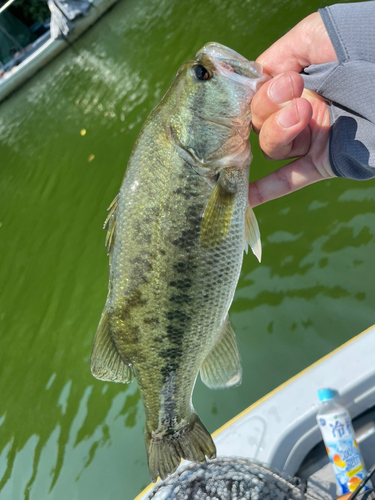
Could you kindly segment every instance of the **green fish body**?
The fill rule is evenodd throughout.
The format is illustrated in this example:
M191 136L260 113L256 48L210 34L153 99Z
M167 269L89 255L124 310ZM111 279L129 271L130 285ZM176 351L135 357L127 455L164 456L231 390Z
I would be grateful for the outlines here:
M248 138L250 130L250 102L256 90L267 78L258 64L249 62L237 53L219 44L205 44L194 59L182 66L168 92L146 121L135 144L119 194L109 208L107 246L110 259L110 273L108 297L97 331L92 352L91 369L94 376L102 380L128 383L134 375L138 383L146 415L145 438L150 472L153 482L159 476L163 479L177 468L182 457L198 463L215 456L216 450L211 437L194 411L191 400L195 381L199 371L204 383L213 389L238 385L241 380L241 364L234 334L228 319L228 312L240 273L243 251L249 243L260 260L260 243L258 226L247 199L251 155Z

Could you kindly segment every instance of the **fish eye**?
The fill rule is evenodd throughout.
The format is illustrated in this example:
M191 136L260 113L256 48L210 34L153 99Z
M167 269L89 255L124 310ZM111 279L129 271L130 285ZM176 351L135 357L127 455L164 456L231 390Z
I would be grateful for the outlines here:
M200 65L197 65L192 68L193 74L197 79L202 81L207 80L209 80L212 76L212 75L204 66Z

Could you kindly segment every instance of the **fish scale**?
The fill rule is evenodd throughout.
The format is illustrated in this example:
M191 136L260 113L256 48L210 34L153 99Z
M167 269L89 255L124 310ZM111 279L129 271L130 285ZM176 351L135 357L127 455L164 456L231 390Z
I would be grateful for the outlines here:
M194 59L182 66L168 92L146 121L135 144L119 194L110 208L107 243L110 260L110 276L108 297L94 341L91 365L92 372L98 379L129 383L133 374L137 380L146 415L145 439L151 478L165 477L176 469L182 457L199 463L217 452L211 437L195 412L191 401L192 393L199 370L204 384L212 388L231 387L241 381L241 365L235 338L227 316L239 276L246 241L251 244L255 253L260 256L259 232L255 218L247 200L249 168L251 157L248 139L250 128L250 101L257 88L265 79L259 66L246 60L232 50L218 44L206 44ZM241 62L241 74L233 71Z

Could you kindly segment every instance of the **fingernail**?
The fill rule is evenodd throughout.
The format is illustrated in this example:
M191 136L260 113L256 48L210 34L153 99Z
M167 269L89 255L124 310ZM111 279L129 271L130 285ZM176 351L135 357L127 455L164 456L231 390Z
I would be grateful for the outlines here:
M294 96L292 81L288 74L284 74L274 79L270 85L268 92L270 97L274 102L279 103L283 103L291 100Z
M288 105L279 111L277 115L277 122L284 128L289 128L295 125L299 122L299 116L297 107L294 102L293 102Z

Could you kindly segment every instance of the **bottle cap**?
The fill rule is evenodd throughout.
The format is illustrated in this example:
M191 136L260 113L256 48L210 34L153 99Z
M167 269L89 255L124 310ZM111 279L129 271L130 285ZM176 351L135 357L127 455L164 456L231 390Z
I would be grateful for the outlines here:
M336 394L334 393L336 392L329 388L324 388L319 390L318 391L318 397L320 402L322 402L330 400L334 398Z

